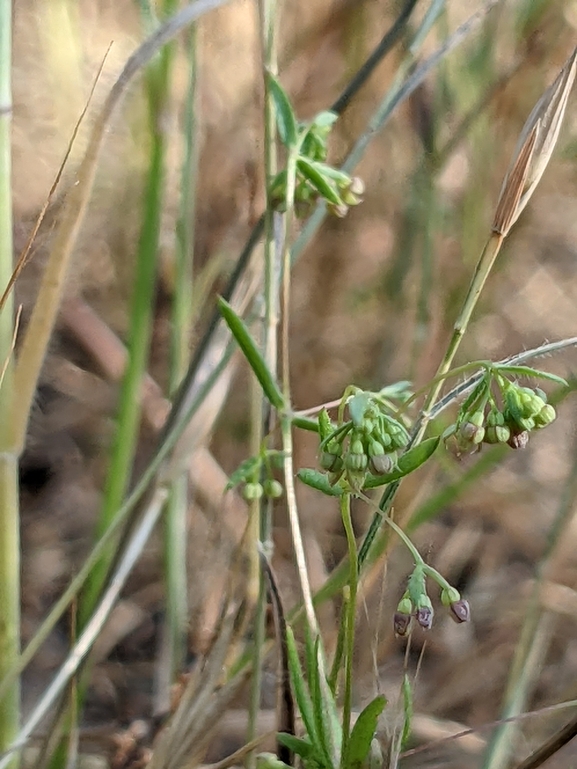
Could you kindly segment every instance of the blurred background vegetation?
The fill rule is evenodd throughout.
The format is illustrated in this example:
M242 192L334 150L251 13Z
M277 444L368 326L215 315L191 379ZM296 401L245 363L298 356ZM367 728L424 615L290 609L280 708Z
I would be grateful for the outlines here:
M341 220L327 219L295 265L290 326L293 403L300 410L339 398L348 383L374 389L405 378L422 387L436 369L490 223L502 180L523 122L576 43L577 9L572 0L503 0L374 136L355 173L366 183L365 201ZM405 666L413 673L424 649L415 686L414 745L499 719L511 663L552 524L565 504L565 532L549 555L538 602L539 628L523 708L527 710L577 697L577 521L571 481L576 472L575 405L571 397L559 407L559 420L521 452L490 452L458 459L444 453L404 484L395 504L405 519L419 516L414 536L425 558L463 591L473 607L472 623L459 628L440 615L430 635L415 634L409 649L392 635L391 618L411 564L403 552L373 566L363 585L357 652L357 704L382 690L394 705ZM105 363L113 354L105 331L127 338L145 186L156 129L165 137L166 182L161 214L149 372L164 393L170 393L171 302L178 285L178 226L191 42L185 36L177 43L160 111L146 80L135 84L107 134L88 213L78 241L61 314L34 407L21 471L23 560L23 642L30 638L91 547L115 428L119 385ZM241 250L264 207L262 81L256 3L238 0L202 18L196 27L197 87L194 111L198 175L193 213L194 277L190 291L190 351L194 349ZM19 253L45 200L106 49L113 41L94 100L100 104L130 52L148 32L146 5L130 1L19 0L14 5L13 191L15 251ZM498 359L551 339L574 335L577 327L577 165L577 119L573 97L557 150L538 190L506 243L460 351L459 360ZM191 665L206 651L218 618L224 579L246 523L245 503L233 493L223 497L225 479L249 453L249 375L244 365L235 365L227 398L207 405L199 427L203 437L190 466L191 494L187 517L189 619L186 664ZM82 752L103 756L115 751L111 738L137 719L151 719L165 606L161 537L155 536L145 551L97 645L82 734ZM403 4L392 0L294 0L280 5L279 76L303 120L329 107L397 17ZM331 162L342 161L390 86L429 3L418 1L402 36L340 118L331 141ZM301 487L297 488L313 588L318 589L347 550L335 502ZM39 696L68 648L68 623L62 621L25 673L23 692L25 712ZM403 766L480 766L489 732L484 731L406 759ZM34 246L34 256L16 287L26 322L62 202L57 194ZM275 567L287 606L297 603L298 592L284 506L275 509ZM208 759L221 757L244 742L246 695L242 690L216 727ZM471 14L482 7L481 0L448 0L418 57L426 57ZM515 746L524 755L565 719L565 714L547 714L522 724ZM275 664L270 661L265 677L262 718L267 730L274 728ZM317 437L297 432L295 467L316 465ZM61 187L71 185L92 124L88 111ZM546 361L541 367L569 377L575 364L573 351ZM134 474L147 458L154 429L141 425ZM336 633L335 606L327 601L319 611L324 635ZM369 512L359 507L354 524L363 532ZM258 281L261 250L257 249L249 273ZM394 729L394 706L388 710L386 729Z

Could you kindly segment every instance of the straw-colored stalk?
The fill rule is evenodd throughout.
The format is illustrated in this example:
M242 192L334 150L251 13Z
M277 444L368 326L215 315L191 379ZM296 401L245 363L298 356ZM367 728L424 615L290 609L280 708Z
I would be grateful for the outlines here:
M9 415L13 406L13 375L11 362L13 342L13 304L9 298L0 314L0 365L4 370L0 391L0 610L0 681L16 661L19 654L20 622L20 593L18 469L18 457L14 450L10 429ZM11 49L12 5L10 0L0 0L0 288L8 284L12 271L12 207L11 184ZM0 704L0 753L11 743L19 727L19 680L15 679ZM15 758L11 765L16 766L18 762Z

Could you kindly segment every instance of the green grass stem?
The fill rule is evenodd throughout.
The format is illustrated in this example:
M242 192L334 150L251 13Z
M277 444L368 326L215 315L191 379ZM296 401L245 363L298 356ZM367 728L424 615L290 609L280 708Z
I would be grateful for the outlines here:
M151 65L148 80L148 96L151 126L151 145L140 236L137 251L133 294L131 304L128 343L128 360L121 388L116 434L114 440L102 507L97 527L97 537L106 530L121 504L129 484L140 421L142 380L147 367L152 329L158 250L164 193L166 138L162 130L162 111L167 107L165 98L171 54L169 48L164 48L158 61ZM96 569L88 585L79 610L80 627L87 621L104 582L113 556L112 551Z

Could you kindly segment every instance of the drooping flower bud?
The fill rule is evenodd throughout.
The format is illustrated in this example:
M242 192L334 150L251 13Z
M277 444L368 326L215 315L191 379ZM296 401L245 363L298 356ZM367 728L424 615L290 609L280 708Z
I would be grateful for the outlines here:
M383 445L378 441L372 440L369 445L368 451L369 459L369 471L375 475L383 475L391 472L393 465L393 461L385 452Z
M431 601L427 595L424 594L420 597L416 612L416 619L421 628L425 630L431 630L434 613Z
M395 635L399 637L403 637L407 635L410 629L412 621L412 616L398 612L395 612L393 620L393 624Z
M470 620L470 607L468 601L465 599L461 599L451 603L449 607L450 609L452 619L459 624L467 622Z
M411 625L413 612L413 606L411 601L407 594L405 594L398 604L393 620L394 630L396 636L405 636L409 631Z
M529 434L526 430L522 430L518 432L512 432L508 441L507 442L510 447L516 449L523 449L527 446L529 439Z
M272 499L276 499L280 498L283 494L283 486L278 480L269 478L264 481L263 485L264 495Z
M246 483L242 491L242 495L246 501L250 501L260 499L263 495L264 491L263 486L259 483Z
M552 423L556 418L556 411L554 407L550 404L545 404L539 413L535 417L535 427L539 429L548 425Z
M323 469L332 472L338 472L343 467L342 456L342 444L335 440L331 440L328 444L325 450L321 453L320 464Z

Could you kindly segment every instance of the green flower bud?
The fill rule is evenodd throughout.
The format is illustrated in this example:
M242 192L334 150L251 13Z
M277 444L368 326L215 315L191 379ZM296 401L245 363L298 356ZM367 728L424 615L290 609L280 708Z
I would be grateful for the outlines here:
M274 479L266 479L263 484L263 489L265 496L274 499L282 497L283 493L283 486L278 480Z
M476 427L480 427L484 426L485 420L485 413L481 410L479 410L468 416L468 421Z
M413 610L412 600L405 594L399 602L396 611L405 614L412 614Z
M243 489L242 494L245 500L250 501L260 499L263 495L264 491L263 486L259 483L246 483Z
M535 421L531 416L526 418L521 418L517 421L519 427L528 432L529 432L535 428Z
M351 441L350 446L349 453L356 454L364 454L365 450L363 442L360 438L355 438Z
M345 458L344 462L346 468L354 473L362 472L367 470L368 464L368 458L366 454L348 453Z
M489 444L505 443L509 440L511 432L509 427L505 425L497 425L493 426L487 427L484 439L485 442Z
M450 606L450 604L460 600L461 597L459 592L455 587L450 586L450 587L442 589L441 594L441 601L442 605L446 607Z
M539 413L535 417L535 427L539 429L546 426L551 423L556 419L556 411L554 407L549 404L545 404Z
M461 436L467 444L468 442L473 446L479 445L483 441L485 434L485 429L482 421L480 421L478 416L480 412L478 412L469 417L468 421L461 423L459 430ZM475 422L471 421L475 417Z
M343 448L341 443L335 440L331 440L328 444L325 450L321 453L320 462L320 466L324 469L331 472L337 472L343 467L342 454Z
M505 421L503 413L495 409L491 409L487 416L487 420L486 421L487 427L493 427L500 426L504 425Z

